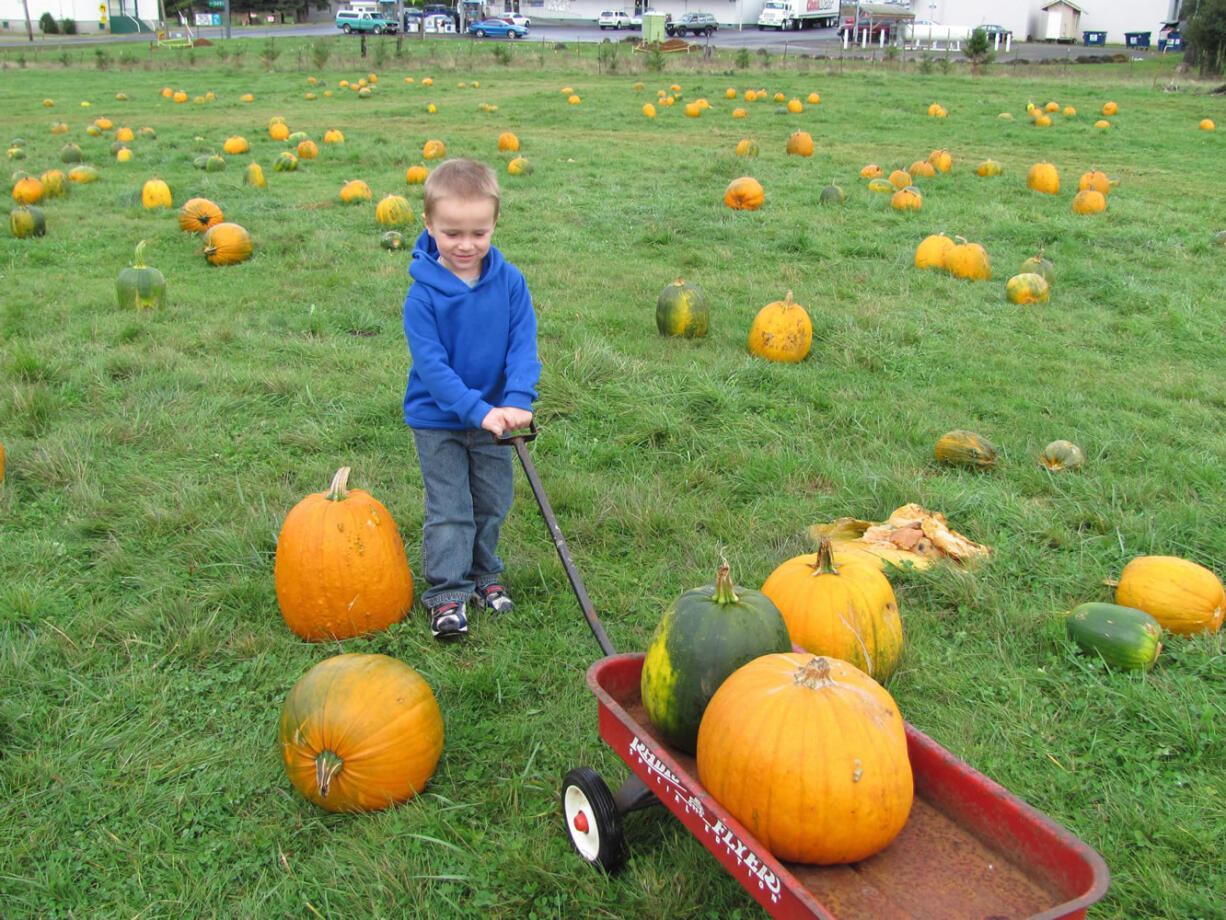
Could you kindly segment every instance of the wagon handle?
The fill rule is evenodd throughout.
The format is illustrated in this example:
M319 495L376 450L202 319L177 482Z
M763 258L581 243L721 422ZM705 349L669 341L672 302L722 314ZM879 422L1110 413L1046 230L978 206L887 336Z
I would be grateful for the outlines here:
M549 531L563 567L569 579L581 610L593 634L606 656L616 655L616 651L598 618L545 492L525 444L537 437L537 428L534 420L526 431L508 434L496 439L496 443L514 447Z

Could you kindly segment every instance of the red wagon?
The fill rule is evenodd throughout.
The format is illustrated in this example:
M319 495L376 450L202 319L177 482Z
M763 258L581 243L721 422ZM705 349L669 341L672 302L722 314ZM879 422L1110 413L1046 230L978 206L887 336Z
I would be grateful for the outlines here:
M514 446L589 626L606 655L587 670L587 684L598 700L598 732L632 771L615 795L596 771L580 766L564 778L560 800L568 834L581 857L612 871L624 861L622 822L626 814L653 804L665 804L773 918L838 920L1050 920L1082 918L1107 890L1110 875L1101 856L1069 831L954 756L908 723L906 734L916 793L910 816L900 835L881 852L854 864L829 867L779 862L698 783L695 758L668 745L654 730L642 704L640 686L643 654L618 655L598 620L525 446L537 432L504 439Z

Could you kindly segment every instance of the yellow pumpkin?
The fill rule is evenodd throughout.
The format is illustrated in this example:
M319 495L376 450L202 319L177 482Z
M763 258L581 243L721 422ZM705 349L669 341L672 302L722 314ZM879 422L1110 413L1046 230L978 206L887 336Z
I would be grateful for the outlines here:
M1101 112L1102 116L1112 116L1118 113L1119 108L1117 103L1113 101L1109 101L1103 104Z
M690 102L685 105L684 110L686 116L696 118L701 116L703 110L702 107L695 102Z
M428 168L422 165L413 165L406 170L405 180L407 184L414 185L422 184L428 176L429 172Z
M783 301L772 302L761 308L752 321L748 338L748 349L751 354L771 361L793 363L803 360L810 351L812 339L812 323L805 308L793 300L792 291L788 290Z
M746 109L738 107L733 110L731 116L733 118L748 118L748 113Z
M641 110L643 115L649 118L653 118L656 117L657 113L656 107L650 103L645 103Z
M432 139L427 141L423 147L423 158L427 160L441 158L445 156L446 152L445 144L440 140Z
M1221 581L1214 572L1202 565L1178 556L1137 556L1125 566L1120 576L1115 595L1116 604L1141 609L1157 619L1164 628L1179 634L1191 634L1203 632L1216 632L1221 628L1226 607L1226 594Z
M917 160L911 164L907 171L911 174L913 181L916 177L929 178L933 178L936 173L935 166L930 162L926 160Z
M223 152L229 154L241 154L249 151L249 143L243 136L231 136L226 139L223 145Z
M520 143L518 138L512 131L505 131L499 134L497 141L497 146L499 151L505 151L514 152L520 150Z
M958 429L947 432L937 440L934 450L935 458L939 463L981 470L992 470L997 462L997 451L995 445L982 436L969 430Z
M39 177L43 187L43 196L47 198L56 197L63 197L69 193L71 184L66 174L61 169L48 169Z
M259 163L253 161L245 168L243 181L245 185L260 188L268 187L266 181L262 168Z
M804 107L800 99L796 98L788 100L786 108L788 112L794 114L798 114L802 112Z
M735 151L737 156L746 157L756 156L760 153L757 143L752 139L746 138L739 141L736 146Z
M1006 285L1006 297L1009 302L1017 304L1028 304L1048 301L1050 289L1047 281L1042 275L1035 273L1020 273L1010 278Z
M1213 120L1208 118L1205 118L1200 121L1198 126L1200 130L1210 131L1215 130L1215 124Z
M696 762L699 781L714 798L777 858L791 862L829 864L858 862L885 848L905 827L915 794L903 719L890 694L868 675L840 659L785 653L760 656L733 672L715 691L702 717L697 740Z
M168 208L172 206L172 195L166 182L155 176L143 184L141 196L142 205L145 209Z
M41 179L26 175L18 178L13 187L12 198L19 205L36 204L43 199L45 192L44 185Z
M950 172L952 168L952 156L949 151L942 149L936 149L930 153L928 160L938 172Z
M290 132L290 128L283 122L279 121L271 123L268 130L270 138L274 140L281 141L288 139Z
M912 185L912 177L906 170L896 169L890 173L888 179L895 189L901 189Z
M1059 190L1059 176L1056 167L1048 162L1040 162L1031 166L1027 174L1027 187L1033 190L1048 194L1057 194Z
M947 270L947 261L949 253L953 250L956 245L954 241L943 233L936 233L928 236L920 243L915 252L914 261L916 267L922 269L934 268Z
M922 207L923 199L919 189L913 186L908 186L901 189L896 190L891 197L891 205L895 210L904 211L917 211Z
M322 139L324 143L343 143L345 139L343 133L338 129L333 128L325 131Z
M131 142L135 140L135 133L130 127L124 126L116 129L116 140L120 142L127 143Z
M764 189L760 182L753 177L743 176L732 181L726 189L723 200L727 207L738 210L756 210L761 207L764 202Z
M1111 186L1111 182L1108 176L1103 172L1099 170L1091 170L1081 175L1078 182L1078 190L1095 190L1105 195L1109 194Z
M527 159L522 156L517 156L508 163L508 174L518 176L530 175L533 171L532 165Z
M388 194L376 205L376 219L379 224L392 227L408 225L414 223L415 217L409 202L403 196Z
M985 177L993 177L1001 175L1002 171L1001 165L996 161L989 159L979 164L976 171L978 176Z
M946 262L947 268L954 277L970 280L991 280L990 258L981 244L968 242L962 237L956 237L960 242L949 252Z
M356 203L370 200L372 196L372 192L368 184L364 180L347 180L343 185L339 193L340 201L347 203Z

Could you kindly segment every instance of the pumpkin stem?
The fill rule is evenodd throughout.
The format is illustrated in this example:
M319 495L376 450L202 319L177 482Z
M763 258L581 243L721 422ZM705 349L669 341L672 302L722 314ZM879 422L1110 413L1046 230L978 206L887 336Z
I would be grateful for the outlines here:
M783 306L785 310L793 306L794 306L793 293L790 289L786 293L784 302Z
M316 785L322 798L327 798L332 780L343 769L343 760L332 751L324 750L315 759Z
M140 240L135 248L132 267L138 269L147 267L144 261L143 254L147 240Z
M832 543L828 535L823 535L819 541L817 552L812 567L814 576L822 574L837 574L838 570L833 558L833 548Z
M814 656L794 672L794 683L810 689L817 690L830 686L834 686L836 682L831 678L829 659L821 656Z
M722 559L718 569L715 585L714 600L722 606L735 603L739 600L732 580L730 576L730 567L726 559Z
M344 501L349 495L347 488L347 479L350 472L351 468L346 466L339 469L334 476L330 485L329 491L325 495L326 500L333 501Z

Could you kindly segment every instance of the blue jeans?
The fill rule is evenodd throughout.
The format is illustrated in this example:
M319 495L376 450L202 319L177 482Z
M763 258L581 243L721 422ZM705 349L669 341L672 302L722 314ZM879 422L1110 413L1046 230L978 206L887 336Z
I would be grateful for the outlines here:
M513 471L510 446L496 444L492 433L482 429L447 430L412 428L425 492L425 511L422 531L423 573L429 586L420 597L428 609L450 602L466 602L478 587L497 582L504 565L496 552L501 527L513 500Z

